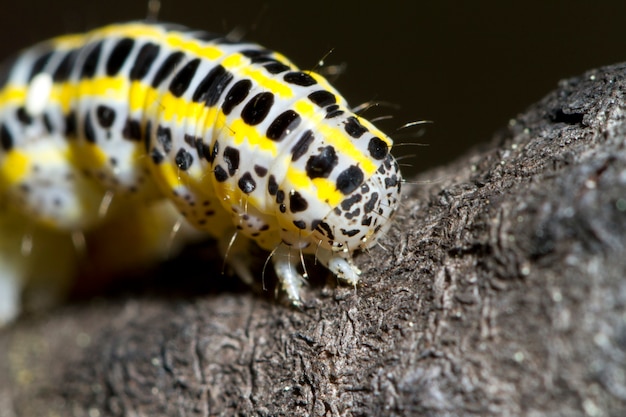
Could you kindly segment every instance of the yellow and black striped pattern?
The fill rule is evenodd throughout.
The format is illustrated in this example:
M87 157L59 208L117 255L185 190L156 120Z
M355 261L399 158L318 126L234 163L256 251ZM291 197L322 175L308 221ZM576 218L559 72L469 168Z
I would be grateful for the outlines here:
M400 173L389 151L393 142L372 124L350 112L344 99L320 74L299 70L280 54L251 43L237 42L174 25L130 23L104 27L85 34L59 37L25 51L3 67L0 77L0 201L18 209L34 220L60 230L86 230L106 218L154 200L169 199L192 225L218 238L234 230L272 251L282 244L309 253L325 250L347 259L353 250L373 244L394 213L400 189Z

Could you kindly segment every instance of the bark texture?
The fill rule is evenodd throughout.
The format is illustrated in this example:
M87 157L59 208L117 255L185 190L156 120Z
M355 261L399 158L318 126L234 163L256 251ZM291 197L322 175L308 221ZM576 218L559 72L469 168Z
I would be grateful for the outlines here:
M206 291L206 277L221 270L221 261L196 263L193 274L179 270L190 259L164 271L177 284L182 276L195 275L194 287L131 292L84 303L74 303L39 316L28 316L0 333L0 416L199 416L230 415L285 416L481 416L487 415L560 416L626 416L626 123L625 114L626 64L603 68L560 83L558 89L517 117L487 145L442 168L428 172L406 184L404 204L382 246L357 257L364 274L358 290L336 284L333 280L312 283L305 291L306 306L299 311L275 300L272 291L257 292L222 282Z

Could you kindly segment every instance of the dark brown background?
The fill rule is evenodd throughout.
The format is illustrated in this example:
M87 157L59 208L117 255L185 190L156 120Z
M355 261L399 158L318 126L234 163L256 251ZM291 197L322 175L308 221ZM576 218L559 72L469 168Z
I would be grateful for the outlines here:
M524 1L523 7L498 0L471 2L446 0L434 2L330 0L312 1L217 1L163 0L159 18L214 32L228 32L235 28L245 29L247 38L284 53L303 68L310 68L333 47L335 52L325 61L330 64L347 63L347 72L335 83L353 105L372 99L394 103L402 108L374 110L369 115L393 114L395 119L379 124L389 132L407 121L425 119L436 121L419 139L396 136L396 142L420 142L429 147L399 147L396 152L417 155L405 160L405 174L453 160L473 144L487 141L493 132L556 86L559 79L579 74L588 69L626 60L626 51L623 46L626 1L589 2L585 1ZM0 20L0 53L2 57L40 40L66 32L79 32L108 23L145 18L148 0L112 0L104 1L56 0L2 1Z

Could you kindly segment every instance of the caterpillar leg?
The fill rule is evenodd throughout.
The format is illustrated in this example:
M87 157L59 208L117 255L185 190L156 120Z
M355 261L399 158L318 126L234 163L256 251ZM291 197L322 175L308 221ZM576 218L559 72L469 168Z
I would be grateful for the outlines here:
M317 252L317 259L338 278L354 286L358 283L361 270L349 259L339 256L338 252L334 252L329 250L320 248Z
M300 290L306 278L298 271L298 266L302 263L300 251L287 245L280 245L274 252L272 256L272 261L277 275L281 284L282 290L286 292L291 302L295 305L301 304ZM350 260L340 256L335 252L320 248L317 252L317 259L338 278L354 286L358 283L359 277L361 271Z
M295 249L286 245L281 245L272 253L272 261L275 272L281 284L282 290L286 292L290 301L297 306L301 304L300 291L305 279L298 271L298 266L301 262L299 252Z

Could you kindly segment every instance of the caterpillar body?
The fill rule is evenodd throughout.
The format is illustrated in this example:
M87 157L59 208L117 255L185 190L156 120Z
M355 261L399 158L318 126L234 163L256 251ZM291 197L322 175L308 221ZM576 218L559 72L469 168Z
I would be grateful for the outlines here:
M397 163L389 152L392 140L366 120L352 113L343 97L318 73L300 70L280 54L251 43L237 42L180 26L135 22L98 28L86 34L61 36L30 48L6 64L0 72L0 252L0 280L15 282L20 268L5 266L15 253L6 249L9 223L17 211L29 222L69 234L86 231L114 216L124 216L163 201L171 202L192 227L219 239L227 261L243 279L251 280L247 242L253 241L271 253L271 261L282 286L293 303L299 303L303 276L298 270L302 254L312 254L337 277L356 285L360 272L351 259L353 251L371 246L388 229L399 200L401 177Z

